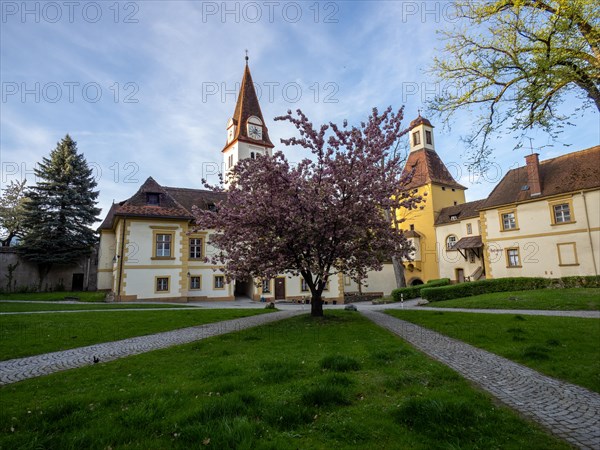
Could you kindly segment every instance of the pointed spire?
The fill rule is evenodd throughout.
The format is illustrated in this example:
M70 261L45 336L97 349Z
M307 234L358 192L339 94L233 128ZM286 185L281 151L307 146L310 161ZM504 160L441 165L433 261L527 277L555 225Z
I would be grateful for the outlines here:
M248 58L246 55L246 64L234 113L232 118L236 128L234 138L225 146L224 150L236 140L240 140L261 145L265 147L274 147L269 137L268 132L256 92L248 63ZM252 139L248 136L247 123L248 119L253 116L258 117L262 123L262 140L259 141Z

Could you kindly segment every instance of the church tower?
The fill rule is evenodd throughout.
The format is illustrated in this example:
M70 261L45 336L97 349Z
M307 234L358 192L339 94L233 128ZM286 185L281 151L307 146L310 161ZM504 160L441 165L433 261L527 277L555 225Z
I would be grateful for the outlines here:
M234 113L227 123L227 140L223 149L224 177L225 186L228 186L228 177L231 170L239 160L249 158L254 158L259 155L271 155L274 147L269 137L268 130L263 117L248 64L248 56L246 56L246 64Z
M407 188L417 190L418 194L426 200L422 209L408 211L401 209L397 213L399 218L405 219L401 226L406 232L416 250L413 256L413 261L405 263L407 284L416 284L439 278L438 253L435 226L436 220L443 208L465 203L465 192L466 188L457 182L437 153L435 147L433 127L430 121L420 115L410 123L410 150L403 173L413 173L413 177Z

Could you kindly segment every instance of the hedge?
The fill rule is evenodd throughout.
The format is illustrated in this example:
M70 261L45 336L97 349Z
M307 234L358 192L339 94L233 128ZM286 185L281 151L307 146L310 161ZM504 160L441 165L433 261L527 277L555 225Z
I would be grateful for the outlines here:
M527 290L541 289L546 288L569 288L584 287L589 288L600 287L600 276L576 276L572 277L565 277L556 279L536 277L523 277L492 279L475 281L440 287L432 287L424 285L421 292L421 296L431 302L447 300L495 292L501 292Z
M421 289L426 287L430 288L436 287L445 286L450 284L450 278L439 279L431 280L425 284L419 285L403 288L394 289L391 294L392 298L396 301L401 301L401 293L404 300L417 298L421 296Z

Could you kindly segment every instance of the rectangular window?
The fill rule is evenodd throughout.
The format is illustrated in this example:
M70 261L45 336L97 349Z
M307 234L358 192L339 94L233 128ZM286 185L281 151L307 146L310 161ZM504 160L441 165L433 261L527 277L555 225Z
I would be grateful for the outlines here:
M263 294L272 292L271 291L270 288L270 280L268 279L262 281L262 292Z
M348 276L344 276L344 285L346 286L350 286L351 284L351 278Z
M190 248L190 252L189 257L192 259L197 259L202 258L202 247L203 247L201 238L190 238L189 244Z
M421 143L420 133L418 131L413 133L413 145L420 145Z
M475 255L472 250L469 254L469 259L470 263L475 263Z
M561 204L553 205L554 221L556 223L566 223L571 222L571 218L570 205L567 203Z
M156 234L156 257L171 257L171 244L172 234Z
M201 289L201 277L199 276L191 276L190 279L190 290L197 290Z
M508 212L510 213L506 213L502 214L502 224L503 230L510 230L515 229L517 228L516 224L516 220L515 213L513 212Z
M454 250L454 248L457 242L457 237L454 235L449 235L446 240L446 249L449 250Z
M221 275L217 275L215 276L214 277L214 286L213 284L214 289L224 289L225 287L225 277Z
M426 142L428 145L432 145L432 135L431 131L426 130L425 133L426 138Z
M471 223L467 223L466 228L467 230L467 234L470 235L472 234L472 225Z
M308 284L304 278L301 278L301 292L308 292L309 290Z
M156 291L159 292L168 292L169 290L169 278L167 277L157 277L156 280Z
M521 267L519 253L519 249L517 248L511 248L506 250L507 264L508 267Z

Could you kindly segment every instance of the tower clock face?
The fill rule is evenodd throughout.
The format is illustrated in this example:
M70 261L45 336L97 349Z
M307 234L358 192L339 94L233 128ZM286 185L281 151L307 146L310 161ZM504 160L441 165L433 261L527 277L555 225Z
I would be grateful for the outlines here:
M261 140L262 138L262 127L256 125L250 124L248 126L248 134L250 138L257 140Z

